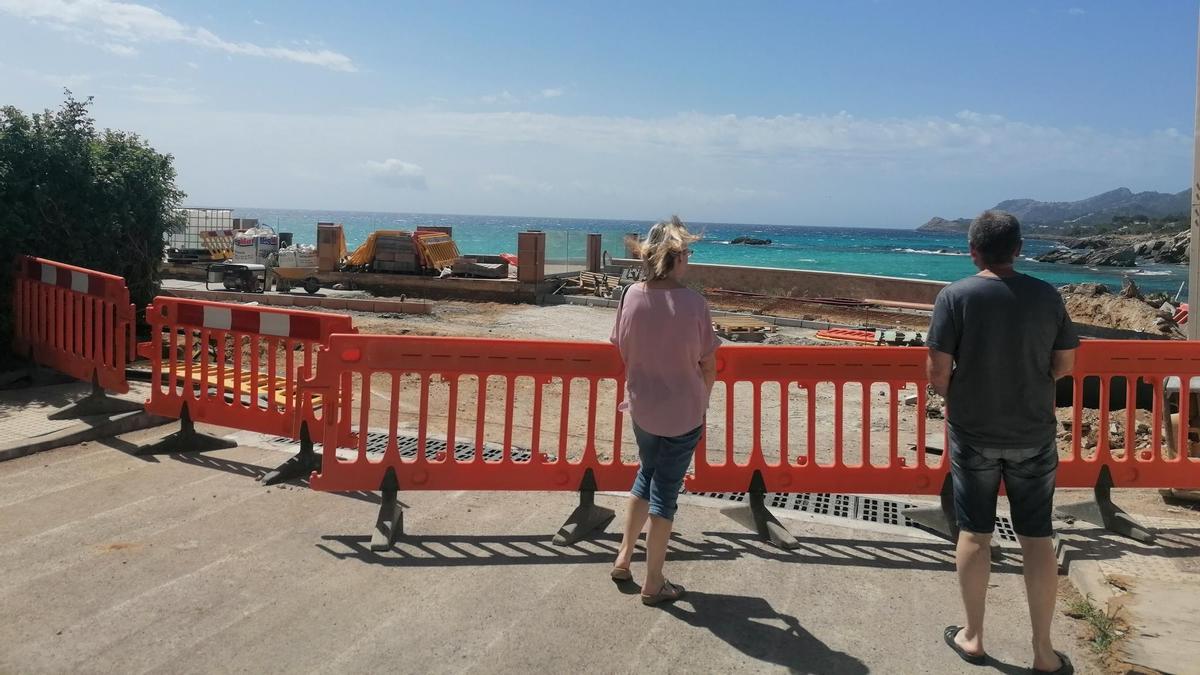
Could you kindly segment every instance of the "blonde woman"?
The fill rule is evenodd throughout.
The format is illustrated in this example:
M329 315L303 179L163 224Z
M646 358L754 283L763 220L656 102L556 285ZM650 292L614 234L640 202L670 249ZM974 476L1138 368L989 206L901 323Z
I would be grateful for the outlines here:
M649 517L650 524L646 542L646 576L641 589L641 601L648 606L679 599L685 590L664 578L663 569L678 494L695 449L703 433L705 415L716 372L715 352L721 342L713 331L709 309L703 296L680 283L687 269L691 243L698 240L676 216L653 226L639 249L648 280L625 289L610 340L619 348L626 370L627 404L639 450L640 464L628 504L623 539L610 577L616 582L632 581L630 565L638 537Z

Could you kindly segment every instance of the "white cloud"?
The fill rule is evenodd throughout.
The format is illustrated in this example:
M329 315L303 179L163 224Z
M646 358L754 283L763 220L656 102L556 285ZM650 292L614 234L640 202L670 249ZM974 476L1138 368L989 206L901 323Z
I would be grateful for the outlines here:
M64 87L74 89L94 79L91 75L83 74L61 74L47 73L32 69L10 65L0 62L0 72L8 72L25 79L43 83L56 88Z
M547 88L541 90L541 96L544 98L554 98L561 97L564 93L564 88Z
M198 70L200 67L197 63L192 61L189 61L185 63L188 67L194 70Z
M315 50L266 47L251 43L226 40L204 28L189 26L149 6L111 0L0 0L0 12L63 30L70 30L87 37L105 39L104 49L134 50L130 43L149 42L174 42L190 44L231 54L261 57L319 66L333 70L351 72L358 70L352 60L346 55L326 49Z
M128 92L133 99L144 103L171 105L192 105L200 103L203 99L192 91L179 89L168 86L135 84L120 88L122 90Z
M1068 10L1069 15L1081 16L1086 14L1086 10L1082 8L1078 7L1073 7Z
M1006 198L1076 199L1124 184L1132 189L1179 190L1186 185L1191 165L1190 130L1126 132L1038 124L972 110L922 117L860 117L852 114L764 116L681 114L656 117L583 116L520 112L443 112L434 107L313 112L247 113L209 108L202 111L182 108L168 117L149 108L113 119L122 127L142 132L177 157L181 186L198 200L220 203L276 203L302 208L344 208L439 213L469 213L653 219L677 211L705 221L914 227L934 215L950 217L973 214ZM383 161L380 148L403 148L407 161ZM308 167L311 173L281 175L271 166ZM389 179L403 186L424 185L424 176L438 176L423 189L398 191ZM320 167L356 166L358 171L330 171ZM262 156L273 157L272 166L262 165Z
M128 45L116 43L105 43L101 45L102 49L118 56L127 57L137 56L140 52L135 48Z
M483 190L491 192L547 193L553 191L553 186L546 182L538 180L524 178L508 174L489 174L481 177L480 184Z
M424 169L419 165L393 158L389 158L382 161L368 160L365 164L367 171L375 180L388 186L414 190L427 190L427 185Z
M518 99L506 89L497 94L485 95L480 97L480 101L486 104L502 103L509 104L515 103Z

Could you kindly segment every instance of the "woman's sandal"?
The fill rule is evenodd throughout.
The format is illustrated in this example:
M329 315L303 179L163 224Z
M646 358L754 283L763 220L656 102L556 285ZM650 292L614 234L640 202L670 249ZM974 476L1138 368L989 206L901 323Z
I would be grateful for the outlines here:
M657 593L649 595L641 593L641 601L644 605L651 606L657 605L666 602L672 602L683 597L686 590L682 587L665 580Z
M614 566L610 573L610 578L616 583L631 581L633 577L630 569Z
M959 626L953 625L945 628L944 633L944 638L947 645L963 660L972 665L981 666L986 664L988 658L986 654L971 654L965 651L954 639L963 628Z

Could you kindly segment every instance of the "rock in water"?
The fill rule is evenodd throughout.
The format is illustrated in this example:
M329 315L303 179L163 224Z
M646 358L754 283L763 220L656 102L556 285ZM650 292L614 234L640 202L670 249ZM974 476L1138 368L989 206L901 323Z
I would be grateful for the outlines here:
M769 239L760 239L751 237L741 236L730 241L730 244L759 245L770 245L773 241Z

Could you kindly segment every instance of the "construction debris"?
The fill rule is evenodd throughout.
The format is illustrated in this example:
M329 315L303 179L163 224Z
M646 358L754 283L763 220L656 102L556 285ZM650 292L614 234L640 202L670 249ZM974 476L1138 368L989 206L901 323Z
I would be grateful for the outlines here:
M713 325L714 329L720 337L733 341L758 342L764 342L768 333L776 330L775 326L753 317L735 316L713 318Z

